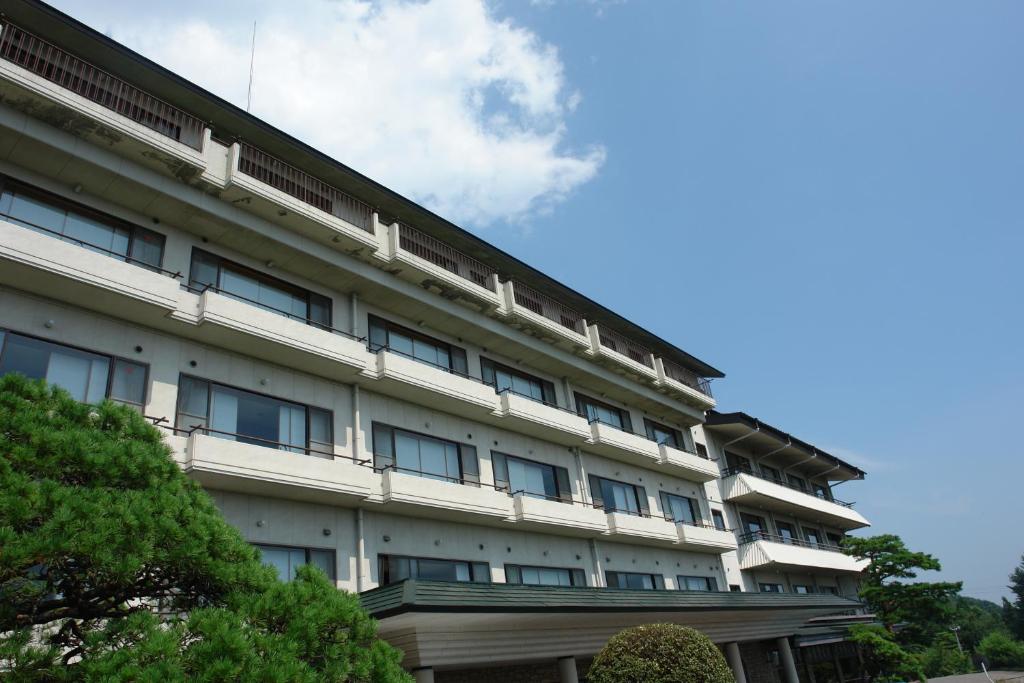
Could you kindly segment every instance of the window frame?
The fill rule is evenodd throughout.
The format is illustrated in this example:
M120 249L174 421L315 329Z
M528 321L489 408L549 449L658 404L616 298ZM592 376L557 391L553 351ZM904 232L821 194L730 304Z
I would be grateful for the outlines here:
M688 575L677 575L676 580L677 590L691 592L719 592L717 578L710 576ZM705 582L706 589L693 589L688 587L686 582L691 579L697 579Z
M495 392L499 394L505 391L510 391L514 394L553 407L560 408L557 402L557 393L553 382L512 367L484 356L480 356L481 379L483 383L495 388ZM542 398L538 399L514 390L510 387L499 390L497 384L497 370L499 370L530 382L535 382L540 386ZM490 366L490 372L493 377L493 381L487 381L488 365Z
M367 313L367 349L372 353L376 353L382 350L437 368L458 376L474 379L469 373L468 364L468 355L465 348L450 343L415 330L372 313ZM447 367L395 349L391 343L391 337L392 331L409 337L414 341L418 340L438 348L443 348L447 351L449 363ZM373 330L375 326L383 328L385 335L385 343L381 345L373 341ZM455 358L460 357L465 370L461 370L455 367Z
M763 582L765 583L758 583L758 592L763 593L785 593L784 586L780 583Z
M693 453L687 444L685 436L681 430L666 424L651 419L645 416L643 419L645 430L645 436L650 440L659 444L664 444L669 447L688 453ZM658 441L655 437L656 430L670 434L674 443L667 443L663 441Z
M646 591L654 591L665 590L664 575L644 572L634 572L610 570L605 570L605 581L606 587L619 590ZM617 586L611 586L611 576L634 576L647 577L652 580L652 588L633 588Z
M337 582L338 567L337 562L337 548L332 548L305 546L294 546L276 543L266 543L252 540L251 545L259 550L262 548L273 548L285 550L301 550L305 552L306 565L312 564L310 560L310 555L312 551L321 552L329 552L332 557L332 572L333 576L328 576L328 580L334 583ZM290 578L286 579L278 577L283 581L287 582L292 580Z
M587 420L588 424L596 421L606 425L615 429L629 433L633 433L632 421L629 411L599 400L594 399L587 395L578 392L574 392L575 405L577 414ZM587 416L586 405L589 404L610 411L617 412L620 418L621 426L614 425L603 421L597 416L592 419Z
M149 404L151 388L150 383L150 364L120 356L99 352L80 346L56 341L36 335L26 334L0 325L0 366L2 366L9 336L14 335L29 340L66 348L75 351L107 359L108 363L107 377L103 399L131 407L137 407L140 414L145 412L145 407ZM118 398L111 398L110 392L113 386L116 367L118 361L141 367L143 371L143 394L141 403L137 403Z
M423 438L455 445L457 450L459 465L459 476L457 482L452 482L452 477L444 477L445 483L456 483L462 485L478 487L481 485L479 471L479 456L476 446L449 439L399 427L378 421L371 421L371 450L373 454L373 470L381 472L390 468L398 472L411 472L419 476L428 474L432 477L438 477L442 476L426 472L410 470L406 468L398 468L397 463L395 433L400 432L419 438ZM378 457L385 457L378 454L377 439L378 427L389 430L390 436L391 465L378 466ZM476 461L476 472L467 472L465 449L473 449L473 456ZM475 479L467 478L467 474L473 475Z
M305 447L294 446L281 442L274 442L236 433L232 436L240 436L265 442L257 445L272 448L267 444L274 443L285 448L273 449L294 453L294 449L302 448L304 455L328 455L332 458L336 457L334 450L335 443L334 410L277 397L270 394L245 389L180 371L178 378L174 425L175 431L204 431L214 436L222 431L212 429L209 425L214 385L230 390L244 393L281 403L288 403L305 409ZM207 386L207 412L202 425L179 426L179 418L183 415L190 417L198 417L190 413L183 413L181 409L182 391L181 392L182 381L186 378L193 381L204 382ZM323 451L310 447L311 439L310 410L316 410L327 414L331 433L331 451Z
M692 498L678 494L665 491L659 491L663 508L664 516L667 520L677 523L688 524L686 525L701 527L705 526L698 499ZM672 498L680 499L687 502L689 506L693 522L688 522L684 520L677 520L669 516L671 508L669 504Z
M507 563L504 565L505 577L505 582L511 585L544 586L551 586L551 584L533 583L526 583L522 581L522 570L526 569L566 571L569 573L570 583L570 588L583 588L588 587L586 571L582 568L564 567L557 567L534 565L526 565L515 563ZM519 570L520 582L509 581L510 568ZM581 584L577 581L581 579Z
M723 531L728 531L728 529L725 518L724 511L711 508L712 523L716 529ZM719 519L721 523L719 526Z
M504 491L510 495L514 495L519 492L511 490L511 484L510 477L500 478L498 470L500 458L505 460L505 473L508 474L507 460L511 458L527 464L551 468L556 489L555 497L544 495L542 499L565 503L572 503L572 488L570 472L568 468L547 463L492 449L491 454L492 471L494 479L494 489ZM538 494L522 491L524 495L539 498ZM564 473L564 483L559 475L560 472ZM562 483L567 485L566 489L562 490Z
M333 313L334 301L332 297L308 289L219 255L206 249L193 245L190 255L187 285L190 291L201 292L212 287L216 292L228 297L233 298L310 326L331 331L333 327ZM228 270L274 287L288 294L306 300L306 315L303 319L292 313L259 302L250 298L222 289L222 277L226 265ZM194 279L194 274L197 256L206 257L216 262L216 283L206 284ZM323 299L326 304L327 321L323 322L315 320L311 317L314 296Z
M66 214L71 211L114 229L122 229L128 231L128 244L124 257L109 249L64 235L42 225L30 224L35 228L40 229L57 239L86 248L90 247L100 250L108 256L152 271L163 272L163 265L166 254L166 235L123 219L85 204L62 196L56 193L7 175L0 172L0 196L10 188L12 192L21 194L63 210ZM139 237L140 230L160 238L160 261L154 265L131 256L134 244ZM4 218L16 223L24 224L29 223L8 214L0 214Z
M391 585L398 582L408 580L420 580L420 576L410 576L405 579L400 579L385 581L385 558L389 561L393 559L397 559L420 562L421 561L446 562L454 564L464 564L468 566L470 578L468 582L455 580L456 583L476 583L489 584L493 582L490 563L485 561L475 561L460 559L445 558L385 553L377 553L378 582L379 586ZM485 571L487 580L478 580L474 577L477 571ZM442 581L441 579L421 579L423 580Z
M651 517L649 498L647 498L646 487L589 473L590 492L593 505L596 509L602 509L609 513L614 512L643 517ZM606 481L615 484L631 487L638 504L638 512L608 507L605 502L603 488L598 485L599 496L595 496L594 482Z

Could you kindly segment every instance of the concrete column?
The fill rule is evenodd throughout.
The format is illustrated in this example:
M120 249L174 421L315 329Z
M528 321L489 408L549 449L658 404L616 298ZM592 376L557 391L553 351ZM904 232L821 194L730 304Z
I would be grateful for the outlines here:
M432 667L426 667L413 670L414 679L416 683L434 683L434 673Z
M732 670L736 683L747 683L743 665L738 644L737 642L730 642L725 644L725 654L730 667Z
M780 660L782 665L785 678L785 683L800 683L788 637L781 637L776 639L776 643L780 654Z
M578 683L578 677L575 657L571 656L558 658L558 666L561 683Z

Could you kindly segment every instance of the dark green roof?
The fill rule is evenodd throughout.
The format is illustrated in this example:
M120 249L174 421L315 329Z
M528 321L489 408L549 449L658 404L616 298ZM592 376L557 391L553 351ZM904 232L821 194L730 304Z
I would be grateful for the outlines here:
M599 612L683 612L688 611L830 609L841 611L859 607L860 603L845 597L826 595L773 594L746 592L650 591L598 588L577 588L414 580L407 580L364 592L360 595L363 607L375 617L382 618L406 612L536 613Z

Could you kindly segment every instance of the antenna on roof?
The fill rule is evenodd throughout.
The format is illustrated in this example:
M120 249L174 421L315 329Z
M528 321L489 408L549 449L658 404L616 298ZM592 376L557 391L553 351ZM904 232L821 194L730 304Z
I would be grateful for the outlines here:
M256 20L254 20L253 25L251 47L250 69L249 78L247 98L247 106L245 110L250 113L253 82L254 68L255 41L256 35Z

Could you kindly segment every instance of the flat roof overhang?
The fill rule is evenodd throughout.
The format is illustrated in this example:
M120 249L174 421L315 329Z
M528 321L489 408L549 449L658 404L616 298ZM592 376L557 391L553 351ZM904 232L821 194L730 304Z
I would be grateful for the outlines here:
M409 580L361 593L362 604L380 623L380 635L405 652L404 667L455 668L549 660L565 656L589 657L597 653L612 635L626 627L649 623L677 623L699 629L717 643L758 640L798 634L808 620L857 608L861 603L840 596L717 592L639 591L598 588L572 588Z
M724 373L664 339L405 197L154 62L51 6L36 0L6 0L3 5L3 16L13 23L205 121L217 137L228 140L241 139L303 171L366 202L385 216L398 218L495 268L504 279L518 279L581 313L589 323L605 323L661 355L707 378L722 378Z
M740 445L755 456L771 454L763 464L785 467L800 463L805 472L813 476L826 476L828 480L842 481L864 479L865 471L808 443L743 412L722 413L713 410L708 412L704 428L726 439L726 448L730 442Z

